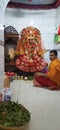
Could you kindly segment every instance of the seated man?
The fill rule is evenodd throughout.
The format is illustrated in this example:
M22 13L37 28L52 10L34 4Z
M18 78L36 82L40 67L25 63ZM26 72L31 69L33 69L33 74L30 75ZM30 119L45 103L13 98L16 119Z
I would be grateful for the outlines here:
M50 56L51 63L50 63L48 72L46 74L40 73L36 72L38 73L35 73L34 77L33 82L35 86L44 87L46 87L52 90L59 90L60 88L60 61L57 57L57 51L55 50L51 50L50 53L49 57Z

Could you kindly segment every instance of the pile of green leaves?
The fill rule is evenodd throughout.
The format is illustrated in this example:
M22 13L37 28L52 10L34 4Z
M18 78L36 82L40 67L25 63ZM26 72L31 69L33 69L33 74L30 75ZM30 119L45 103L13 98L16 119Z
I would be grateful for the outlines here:
M1 102L0 105L0 124L1 124L6 127L12 127L17 126L18 127L23 125L29 121L30 119L30 115L29 111L20 104L16 103L12 101L3 101L5 102Z

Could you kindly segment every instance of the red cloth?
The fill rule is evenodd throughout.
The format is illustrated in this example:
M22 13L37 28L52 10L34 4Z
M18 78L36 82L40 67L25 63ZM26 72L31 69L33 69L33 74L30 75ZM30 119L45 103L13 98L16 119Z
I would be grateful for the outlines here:
M34 78L36 79L35 80L39 83L43 85L41 86L56 86L57 84L51 80L43 76L38 76Z
M42 87L47 88L51 90L59 90L59 86L54 82L48 78L47 78L43 76L34 76L34 85L38 86L36 87ZM36 83L37 84L35 84L35 83ZM39 85L40 83L40 86Z

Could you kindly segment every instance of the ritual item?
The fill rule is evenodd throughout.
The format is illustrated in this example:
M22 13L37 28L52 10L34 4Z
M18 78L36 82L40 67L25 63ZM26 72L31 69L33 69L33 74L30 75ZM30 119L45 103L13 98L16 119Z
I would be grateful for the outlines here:
M4 76L4 87L10 87L10 80L5 71Z

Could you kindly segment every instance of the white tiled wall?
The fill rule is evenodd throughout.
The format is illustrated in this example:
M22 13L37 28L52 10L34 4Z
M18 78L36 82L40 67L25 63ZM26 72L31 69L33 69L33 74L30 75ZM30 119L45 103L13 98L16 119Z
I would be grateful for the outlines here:
M4 30L3 26L0 26L0 44L4 45L3 44L4 42Z
M60 26L60 7L58 7L56 13L56 28L59 24Z
M56 10L56 18L55 29L56 31L56 27L57 29L60 24L60 8L59 6ZM54 48L59 50L58 53L59 59L60 57L60 44L54 44Z
M16 28L16 29L20 34L21 29L23 29L23 28L31 25L32 26L39 28L40 32L41 30L41 35L45 46L47 50L48 49L53 48L54 36L55 24L56 10L57 9L52 10L54 9L50 10L39 10L41 11L37 10L38 11L34 10L30 10L30 11L28 10L16 9L6 9L5 16L5 24L6 26L11 25Z
M23 28L28 26L32 26L36 27L40 30L42 39L46 49L48 50L51 49L56 48L54 42L54 37L56 26L59 25L60 17L60 7L56 9L46 10L31 10L15 9L6 9L5 14L5 16L4 23L6 27L10 25L14 27L15 27L19 34L20 34L21 29L23 29ZM45 60L46 58L47 62L49 62L48 51L45 55Z
M4 14L6 6L9 1L10 0L0 0L0 23L3 24L4 22Z
M33 26L39 28L39 29L41 32L41 36L44 43L46 49L51 49L55 47L54 42L54 35L56 26L58 25L60 20L59 19L60 17L59 16L60 8L56 9L48 10L36 10L38 11L33 10L27 11L29 10L17 9L6 9L5 14L4 24L7 26L11 25L11 26L15 27L19 34L22 28L32 25L30 26Z

